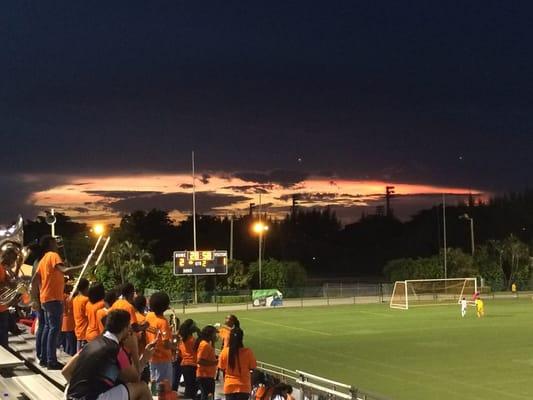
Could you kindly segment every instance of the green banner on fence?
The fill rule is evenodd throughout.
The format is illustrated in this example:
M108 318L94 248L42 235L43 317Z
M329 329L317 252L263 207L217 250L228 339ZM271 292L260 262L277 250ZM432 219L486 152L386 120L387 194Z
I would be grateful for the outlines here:
M263 289L259 290L252 290L252 303L254 307L270 307L281 306L283 303L283 296L281 292L277 289Z

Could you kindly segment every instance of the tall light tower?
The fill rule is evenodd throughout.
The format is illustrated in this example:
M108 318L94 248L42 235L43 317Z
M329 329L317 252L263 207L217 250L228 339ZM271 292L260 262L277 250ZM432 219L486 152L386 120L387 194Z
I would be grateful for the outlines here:
M470 222L470 227L471 245L471 255L474 256L475 250L474 231L474 219L471 217L466 213L459 217L460 219L464 219Z
M392 186L386 186L386 215L387 217L391 217L392 215L392 210L390 206L390 201L392 197L395 192L394 189L396 187Z

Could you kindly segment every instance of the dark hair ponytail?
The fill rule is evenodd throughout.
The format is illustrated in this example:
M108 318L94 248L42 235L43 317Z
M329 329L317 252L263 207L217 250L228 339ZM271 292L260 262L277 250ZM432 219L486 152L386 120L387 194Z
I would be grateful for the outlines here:
M238 327L234 327L231 332L230 336L229 345L228 362L229 366L234 370L236 365L240 373L239 354L239 350L244 347L243 344L243 338L244 334L242 330Z

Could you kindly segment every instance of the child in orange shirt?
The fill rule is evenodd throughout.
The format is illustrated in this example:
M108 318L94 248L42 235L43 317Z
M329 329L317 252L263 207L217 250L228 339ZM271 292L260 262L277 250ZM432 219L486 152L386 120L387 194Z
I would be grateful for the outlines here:
M107 315L114 303L117 299L117 295L115 290L109 290L105 295L104 299L104 303L105 307L98 310L96 314L97 321L98 325L98 334L100 335L104 333L105 322Z
M148 325L146 332L146 339L148 343L156 342L155 351L150 360L150 372L151 380L159 383L167 380L170 385L173 377L172 368L172 332L168 322L163 313L168 309L170 302L169 296L163 292L158 292L151 295L150 300L150 309L153 311L146 315L146 321Z
M191 319L186 319L179 329L179 335L181 340L179 344L179 356L181 357L181 361L180 365L185 384L185 390L184 397L193 399L196 398L197 392L196 371L197 367L196 352L194 347L196 340L193 334L198 332L195 322Z
M86 314L88 322L86 333L86 339L88 343L98 337L100 329L99 328L98 321L97 312L105 307L104 301L105 293L105 289L102 283L94 283L89 289L89 301L86 306Z
M217 330L214 326L208 325L202 329L195 344L197 363L196 377L201 393L201 400L207 400L210 396L213 398L215 391L215 375L217 371L217 366L218 362L216 356L214 347L217 337Z
M226 400L248 400L251 390L251 375L250 371L257 367L255 357L251 349L243 346L243 331L239 328L235 327L232 331L230 337L229 346L224 348L220 354L219 359L219 368L225 371L224 384L224 391Z
M65 285L64 293L63 310L62 330L61 335L61 340L60 342L63 347L64 351L68 354L72 356L76 353L76 337L74 332L75 326L73 310L73 305L69 295L72 289L72 285Z
M89 300L87 296L89 287L89 281L82 277L79 281L76 294L72 301L73 307L73 312L75 324L75 333L77 340L77 351L81 350L85 345L87 343L85 337L88 322L86 315L86 306Z

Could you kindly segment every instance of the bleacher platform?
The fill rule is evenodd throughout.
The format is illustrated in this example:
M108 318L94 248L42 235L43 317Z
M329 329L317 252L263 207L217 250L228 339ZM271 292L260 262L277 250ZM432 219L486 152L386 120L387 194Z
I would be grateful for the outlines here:
M15 336L9 335L9 349L0 346L0 400L11 400L60 400L64 399L64 391L67 383L60 371L54 370L50 371L40 366L35 356L35 336L28 333ZM307 399L317 400L324 395L332 399L354 400L371 399L379 400L379 397L364 394L349 385L345 385L299 371L292 371L266 363L258 362L258 368L269 375L292 385L294 389L293 397L297 399ZM222 380L216 383L215 400L224 399ZM58 351L58 361L65 364L70 360L71 356ZM180 388L179 398L183 399L183 388Z

